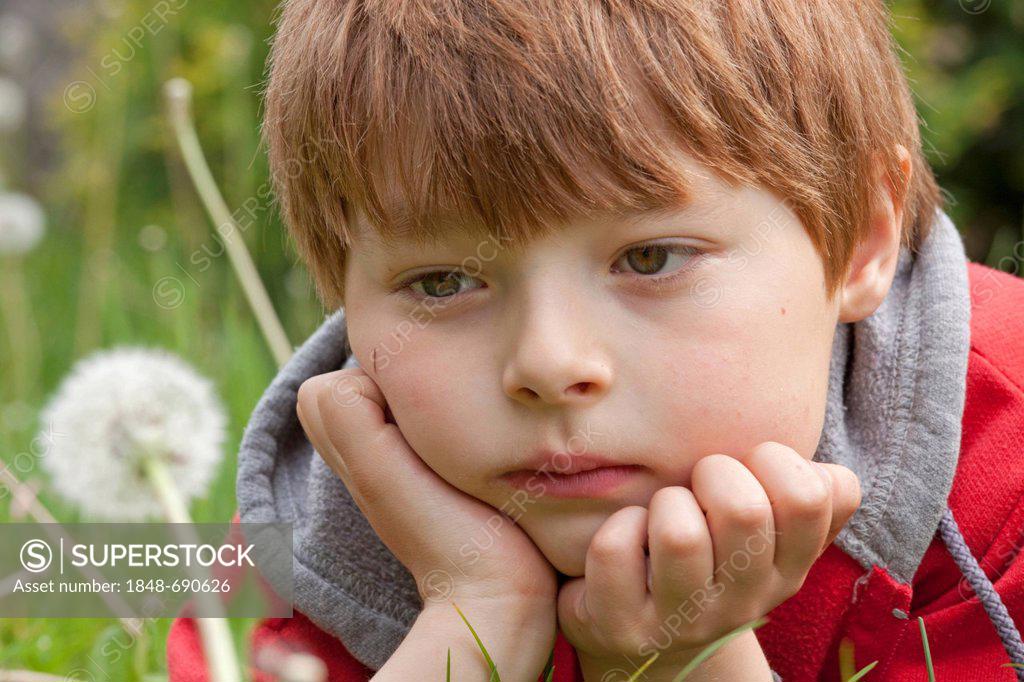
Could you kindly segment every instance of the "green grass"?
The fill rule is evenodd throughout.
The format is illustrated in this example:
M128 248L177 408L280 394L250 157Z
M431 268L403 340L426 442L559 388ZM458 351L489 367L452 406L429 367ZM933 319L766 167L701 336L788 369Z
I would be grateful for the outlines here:
M745 631L756 629L769 621L766 617L761 617L739 627L708 644L694 659L681 669L671 682L683 682L697 667L717 650ZM488 665L490 672L488 682L500 682L500 676L493 660L477 633L461 609L453 603L454 607L472 634ZM627 682L635 682L642 679L641 675L659 658L660 652L651 656L630 676ZM547 663L541 674L546 682L552 682L554 671L553 659L554 648L549 655ZM923 641L924 641L930 682L934 682L934 677L931 671L931 660L924 629L923 620L919 618ZM844 682L857 682L878 664L875 660ZM446 682L451 682L451 648L447 649L446 673Z
M718 649L743 632L761 627L769 620L765 617L761 617L729 632L708 645L673 678L673 682L681 682L695 669ZM489 682L500 682L500 677L493 661L486 648L467 618L458 606L453 604L464 622L470 630L490 669ZM923 618L917 617L924 654L924 663L929 682L936 682L930 647ZM854 674L845 678L843 682L857 682L865 677L880 662L875 660ZM631 675L627 682L634 682L641 679L641 675L658 657L660 653L655 653ZM546 682L550 682L554 671L553 660L554 650L552 650L542 674ZM446 681L451 682L451 651L449 647L448 652ZM852 647L843 646L841 656L848 656L852 662ZM1019 667L1017 664L1007 663L1002 666Z

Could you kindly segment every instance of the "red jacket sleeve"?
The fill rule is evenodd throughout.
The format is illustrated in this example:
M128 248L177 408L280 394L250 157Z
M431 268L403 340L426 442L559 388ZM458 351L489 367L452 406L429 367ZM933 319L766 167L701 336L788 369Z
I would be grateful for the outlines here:
M279 678L268 671L270 660L277 658L283 653L305 652L321 659L327 666L329 682L366 682L372 677L373 671L354 658L345 648L339 640L320 629L303 614L296 610L293 618L267 618L258 622L249 639L250 645L248 658L250 666L249 677L254 682L275 682ZM200 634L195 620L187 616L174 619L167 641L167 661L169 682L210 682L203 655Z

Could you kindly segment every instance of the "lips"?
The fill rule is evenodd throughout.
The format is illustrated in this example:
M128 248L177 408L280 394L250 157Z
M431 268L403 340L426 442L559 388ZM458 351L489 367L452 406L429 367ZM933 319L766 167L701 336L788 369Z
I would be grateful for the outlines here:
M520 470L504 474L504 481L513 488L529 491L532 495L565 498L596 498L618 493L639 474L645 469L641 465L622 465L606 466L603 465L569 474L563 474L550 470ZM578 466L590 465L594 462L578 463Z
M594 453L582 453L578 454L543 450L526 462L526 467L508 473L515 474L548 472L554 474L569 475L604 467L614 467L629 466L629 463L619 461Z

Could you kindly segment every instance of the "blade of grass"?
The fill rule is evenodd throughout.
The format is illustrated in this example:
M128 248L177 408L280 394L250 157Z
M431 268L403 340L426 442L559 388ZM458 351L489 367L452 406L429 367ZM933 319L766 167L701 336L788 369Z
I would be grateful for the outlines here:
M646 662L631 675L627 681L628 682L634 682L639 679L639 676L660 656L660 652L656 652L653 656L649 658Z
M549 654L548 659L542 672L545 682L552 682L554 671L554 646Z
M843 637L840 642L838 650L838 659L840 678L843 682L847 682L855 675L855 664L853 652L853 643L849 638Z
M489 682L500 682L500 677L494 663L478 635L466 617L456 604L452 602L453 606L456 610L469 629L489 666L491 673Z
M935 678L929 644L923 618L919 616L918 620L923 646L928 677L929 682L935 682Z
M747 630L753 630L767 623L767 618L763 616L739 627L716 640L706 647L691 661L687 664L673 680L672 682L680 682L696 668L702 662L709 657L718 649Z
M847 682L856 682L862 678L875 667L876 667L879 661L876 660L866 666L848 679Z
M855 682L859 680L878 664L877 660L867 665L859 671L854 672L855 667L854 648L853 642L849 638L845 637L841 640L839 647L839 655L840 679L844 682Z

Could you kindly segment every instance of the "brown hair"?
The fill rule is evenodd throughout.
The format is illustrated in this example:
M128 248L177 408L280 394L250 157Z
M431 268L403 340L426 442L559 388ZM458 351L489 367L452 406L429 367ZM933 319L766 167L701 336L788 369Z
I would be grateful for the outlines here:
M361 208L384 241L399 234L434 239L456 219L483 226L515 244L587 212L649 209L675 205L688 198L686 176L668 154L665 135L728 181L763 185L791 203L824 261L828 291L834 292L868 223L877 158L904 195L903 244L916 249L942 203L941 192L922 153L916 109L892 39L884 0L601 0L286 0L268 60L263 129L273 182L285 221L313 275L321 300L332 309L342 303L345 248L353 234L354 207ZM913 172L909 186L900 172L896 144L910 151ZM644 104L660 115L660 127L643 117Z

